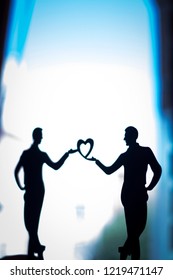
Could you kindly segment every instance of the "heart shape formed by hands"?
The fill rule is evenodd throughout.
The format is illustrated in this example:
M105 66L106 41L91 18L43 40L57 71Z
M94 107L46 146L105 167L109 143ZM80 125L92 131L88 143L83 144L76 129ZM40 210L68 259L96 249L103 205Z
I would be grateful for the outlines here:
M79 140L78 140L77 144L77 148L80 154L86 159L91 160L88 157L92 150L93 149L94 143L93 139L89 138L85 141L81 139Z

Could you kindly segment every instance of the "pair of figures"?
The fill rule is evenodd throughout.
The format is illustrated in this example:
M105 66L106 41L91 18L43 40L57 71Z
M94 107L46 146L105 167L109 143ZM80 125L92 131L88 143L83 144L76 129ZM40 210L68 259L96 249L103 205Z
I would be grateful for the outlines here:
M133 259L140 259L140 244L139 239L146 226L147 216L147 209L148 191L151 191L155 187L159 180L162 172L161 167L153 153L149 147L141 147L136 141L138 137L138 130L134 127L130 126L125 129L125 135L124 139L128 148L126 152L121 154L111 166L106 166L97 159L93 157L89 159L95 162L97 166L101 168L106 174L111 174L117 170L122 166L124 166L124 180L121 193L121 199L124 209L127 232L127 238L123 246L119 247L120 259L127 259L128 255ZM42 128L35 128L32 135L33 137L33 143L31 147L23 152L15 169L15 179L20 189L25 191L24 198L24 218L25 226L29 234L28 253L29 258L34 258L35 254L39 259L43 259L43 251L45 250L45 246L40 243L38 233L39 220L44 197L44 184L42 176L42 167L45 162L50 167L57 170L62 166L70 154L72 154L78 151L83 155L80 149L82 143L87 144L82 140L78 140L78 148L74 150L72 149L63 155L57 162L53 162L46 153L41 151L38 147L42 139ZM153 172L153 176L148 186L146 186L146 175L148 164ZM24 187L21 183L19 177L19 172L22 167L24 171ZM93 147L93 139L87 139L90 145L90 149L85 157L86 159Z

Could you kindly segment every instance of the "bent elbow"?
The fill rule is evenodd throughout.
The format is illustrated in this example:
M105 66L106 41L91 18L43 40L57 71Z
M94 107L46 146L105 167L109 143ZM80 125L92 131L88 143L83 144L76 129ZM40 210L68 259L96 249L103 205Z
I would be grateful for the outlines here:
M154 172L159 179L160 179L162 172L162 168L159 164L155 170L155 172Z
M55 164L56 165L52 165L51 168L55 170L58 170L59 168L59 166Z
M108 167L108 169L105 169L105 173L108 175L111 175L112 173L112 169L111 171Z

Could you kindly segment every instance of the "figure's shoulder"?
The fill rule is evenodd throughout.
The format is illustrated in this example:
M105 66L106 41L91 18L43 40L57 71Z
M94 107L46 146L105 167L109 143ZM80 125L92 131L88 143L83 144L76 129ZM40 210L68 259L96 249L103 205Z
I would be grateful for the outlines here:
M45 160L47 157L48 159L48 154L45 152L40 150L40 156Z
M139 144L139 147L145 151L149 151L148 152L152 151L150 147L146 146L140 146Z
M138 145L138 148L142 150L147 151L151 150L148 146L144 146Z
M128 154L128 150L124 152L119 155L118 159L121 160L125 159L126 158Z
M30 149L27 149L23 151L21 155L21 157L25 157L29 152Z
M48 157L47 153L39 149L38 148L36 154L34 151L35 156L38 156L36 157L43 159L44 160L46 160L44 159Z
M31 145L31 147L27 149L22 152L22 156L23 156L26 157L24 156L35 155L40 155L44 156L47 155L47 154L39 149L34 149Z
M123 157L127 154L128 150L124 152L119 155L119 157Z
M29 149L27 149L23 151L20 157L20 161L22 162L26 161L29 155Z
M141 152L146 153L144 154L149 155L153 154L153 153L150 147L146 146L140 146L139 144L139 150L140 148Z
M48 157L48 154L46 152L42 151L41 152L42 156L44 157Z
M41 155L46 156L47 156L47 153L46 152L39 149L40 150L38 150Z

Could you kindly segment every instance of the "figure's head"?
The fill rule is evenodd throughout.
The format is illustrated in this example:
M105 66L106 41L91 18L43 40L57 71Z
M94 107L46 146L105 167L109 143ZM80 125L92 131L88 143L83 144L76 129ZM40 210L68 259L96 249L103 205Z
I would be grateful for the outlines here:
M127 146L134 145L132 144L136 143L136 141L138 137L138 131L135 127L131 126L127 127L125 130L125 134L124 139L125 141Z
M40 144L43 137L42 134L42 129L38 127L34 129L32 135L34 142L34 143L39 144Z

